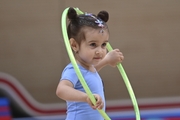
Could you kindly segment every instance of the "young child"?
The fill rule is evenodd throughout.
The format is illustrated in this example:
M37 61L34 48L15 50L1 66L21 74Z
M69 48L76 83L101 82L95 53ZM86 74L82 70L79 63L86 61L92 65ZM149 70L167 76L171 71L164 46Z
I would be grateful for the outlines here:
M67 29L68 35L72 49L74 53L75 58L79 68L87 84L94 96L96 100L96 105L94 106L91 101L88 97L79 80L71 63L67 65L64 69L62 73L61 79L58 85L56 92L57 96L67 102L67 115L66 120L104 120L100 113L95 109L101 109L105 110L105 101L103 84L101 79L97 71L98 71L102 68L107 65L114 66L118 63L121 62L124 58L123 54L117 49L112 51L107 54L106 46L108 42L109 38L109 32L108 27L106 23L110 17L106 11L101 11L97 16L95 15L86 13L78 16L74 8L69 8L68 12L69 24Z

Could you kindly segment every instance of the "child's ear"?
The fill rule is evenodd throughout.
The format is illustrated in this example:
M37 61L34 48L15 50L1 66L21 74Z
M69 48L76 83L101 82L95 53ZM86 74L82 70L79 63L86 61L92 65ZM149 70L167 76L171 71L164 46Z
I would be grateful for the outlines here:
M71 47L75 53L78 53L79 49L79 45L78 44L74 38L72 38L71 37L70 42Z

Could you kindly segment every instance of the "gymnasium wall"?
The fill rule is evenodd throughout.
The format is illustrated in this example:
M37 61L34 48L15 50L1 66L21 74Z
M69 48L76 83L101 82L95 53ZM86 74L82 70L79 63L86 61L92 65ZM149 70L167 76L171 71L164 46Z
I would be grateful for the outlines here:
M41 103L65 103L55 95L56 88L63 68L70 62L65 48L61 32L61 27L60 23L62 11L68 6L77 7L83 11L97 14L101 10L106 10L109 12L110 16L108 23L110 31L110 42L113 48L119 48L124 54L125 58L122 64L128 76L136 96L139 99L178 97L180 96L179 90L180 80L180 63L179 65L180 57L180 39L180 6L180 0L138 0L134 1L120 0L93 0L89 1L79 0L9 0L0 0L0 72L8 74L17 79L20 84L24 87L35 100ZM125 85L122 78L117 69L106 66L100 73L104 81L107 101L114 100L119 100L130 99Z

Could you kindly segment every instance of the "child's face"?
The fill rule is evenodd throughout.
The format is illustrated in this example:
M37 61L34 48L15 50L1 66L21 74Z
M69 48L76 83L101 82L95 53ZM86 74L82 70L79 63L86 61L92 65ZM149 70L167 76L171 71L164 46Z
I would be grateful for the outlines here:
M79 46L78 56L79 56L78 60L81 64L85 64L87 66L91 66L92 64L95 65L100 61L103 59L107 52L106 46L109 38L109 33L106 28L102 33L101 29L94 29L88 28L90 29L86 29L85 36L85 40L82 41L80 47Z

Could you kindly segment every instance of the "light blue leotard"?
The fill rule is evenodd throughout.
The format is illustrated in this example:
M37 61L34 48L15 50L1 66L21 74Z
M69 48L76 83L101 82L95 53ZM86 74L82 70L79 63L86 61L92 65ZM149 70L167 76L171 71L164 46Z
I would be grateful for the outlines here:
M67 105L67 115L66 120L104 120L100 113L96 110L93 110L88 103L84 102L70 101L66 101ZM88 86L93 94L99 94L102 98L104 102L104 108L103 108L105 111L105 99L104 95L103 84L101 79L98 73L99 72L92 72L84 68L80 65L78 65L81 72ZM74 86L74 88L80 91L85 92L79 80L71 63L64 68L64 69L62 73L61 80L69 80Z

